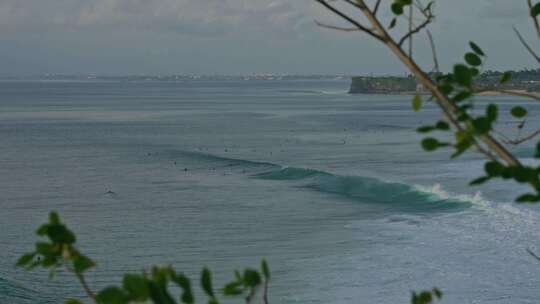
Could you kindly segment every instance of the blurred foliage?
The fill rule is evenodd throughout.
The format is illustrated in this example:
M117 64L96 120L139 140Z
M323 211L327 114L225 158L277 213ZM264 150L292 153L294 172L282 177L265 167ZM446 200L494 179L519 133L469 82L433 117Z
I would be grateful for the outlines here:
M80 253L75 247L76 235L62 223L57 213L51 212L49 216L49 222L39 227L36 232L38 236L47 238L49 240L36 242L34 251L25 254L18 259L17 266L30 270L39 267L49 269L51 276L61 267L76 275L88 295L95 303L104 304L148 303L171 304L179 303L190 304L195 303L195 299L191 281L185 274L177 272L172 266L153 267L148 271L138 274L125 274L121 285L107 287L95 294L89 289L84 278L84 273L96 266L94 261ZM262 301L268 304L268 285L271 275L267 262L263 259L259 269L247 268L241 272L236 270L234 278L221 289L215 290L213 286L212 274L206 267L202 269L201 274L200 284L209 304L219 304L218 296L231 297L243 297L246 303L250 303L255 300L259 290L262 290ZM168 288L172 285L178 287L181 291L180 296L173 296ZM75 299L69 299L64 302L70 304L83 303Z

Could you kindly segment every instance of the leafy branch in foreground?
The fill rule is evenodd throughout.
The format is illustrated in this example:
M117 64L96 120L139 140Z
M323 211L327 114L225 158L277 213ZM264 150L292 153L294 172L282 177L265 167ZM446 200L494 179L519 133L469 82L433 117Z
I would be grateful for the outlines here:
M51 274L62 266L75 274L86 294L96 304L117 304L140 303L171 304L181 303L186 304L195 304L195 299L190 279L185 274L177 272L172 266L154 267L148 272L140 274L125 274L121 286L113 286L107 287L96 293L90 289L84 277L84 273L97 265L92 260L81 254L74 246L76 242L75 234L62 223L57 213L51 212L49 216L49 223L40 226L36 232L40 236L46 236L50 242L36 242L35 250L20 257L16 265L29 270L39 267L49 269ZM243 272L235 271L235 278L218 291L224 296L237 297L243 297L246 304L252 303L255 299L259 290L262 289L262 303L268 304L268 291L271 274L267 262L263 259L260 266L260 270L249 268L244 269ZM208 299L208 304L219 304L218 296L213 286L211 273L205 266L201 273L200 284ZM413 292L411 298L411 304L432 304L437 299L442 299L442 293L435 287L432 291ZM172 296L169 290L170 284L180 288L179 302ZM81 300L73 299L67 299L64 304L81 304Z
M58 269L63 267L70 272L74 273L86 294L94 303L103 304L116 304L139 303L173 304L177 303L192 304L196 302L190 280L184 273L177 273L172 266L154 267L148 272L140 274L124 274L122 286L110 286L96 293L91 290L84 277L85 272L96 266L95 262L80 253L75 247L76 235L62 223L57 213L51 212L49 216L49 222L39 227L35 234L39 236L48 238L48 242L40 241L36 242L34 251L25 254L18 259L17 266L30 270L39 267L49 269L51 278ZM262 302L268 304L268 288L271 275L267 262L263 259L259 270L247 267L243 272L235 271L235 278L218 291L225 296L244 297L246 303L248 304L255 300L258 291L262 289ZM208 298L208 304L219 304L218 295L214 289L211 273L207 268L203 268L200 281L202 289ZM169 285L175 285L181 289L178 303L169 291ZM65 300L65 304L75 304L83 302L75 299Z
M425 72L413 58L412 40L415 35L428 28L435 18L434 9L435 1L413 0L392 0L389 7L392 17L388 27L384 26L385 22L378 16L382 0L314 0L339 17L353 26L356 31L365 33L384 45L409 69L423 89L431 94L431 99L441 108L444 119L438 121L433 125L422 126L416 131L423 133L438 131L447 132L453 130L451 140L441 140L434 136L424 138L420 144L425 151L434 151L440 148L453 147L452 159L470 150L474 150L484 155L487 159L485 166L485 175L471 182L472 185L478 185L495 178L509 179L521 183L528 184L534 192L521 195L515 201L523 203L534 203L540 201L540 166L526 166L504 145L517 145L529 140L540 134L540 130L515 140L499 139L495 127L499 114L499 107L493 103L489 104L480 115L476 113L474 96L478 94L478 89L475 83L486 58L486 53L474 42L469 42L470 50L463 56L464 62L456 64L451 72L446 74ZM500 84L493 90L510 94L538 99L538 96L524 92L500 89L512 76L505 72L500 79ZM528 111L523 107L514 105L508 114L519 120L518 129L523 128ZM540 28L537 23L540 12L540 4L533 5L531 0L527 0L537 33L540 38ZM422 98L419 93L413 99L413 109L418 112L422 106ZM396 26L403 19L408 25L404 33L396 34ZM438 71L436 55L433 39L428 33L436 67L433 71ZM534 157L540 160L540 141L536 147ZM516 31L521 41L533 55L536 55L524 41L521 35ZM354 12L360 12L363 18L353 16L345 6ZM343 28L324 24L325 28L339 30ZM403 43L409 40L409 51L403 50ZM420 19L412 17L414 12ZM375 2L369 6L367 2Z

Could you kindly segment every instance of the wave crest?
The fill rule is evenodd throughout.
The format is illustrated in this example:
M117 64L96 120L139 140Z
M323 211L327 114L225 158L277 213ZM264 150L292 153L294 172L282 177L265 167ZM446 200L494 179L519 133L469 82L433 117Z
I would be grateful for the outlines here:
M288 167L257 174L253 177L260 179L283 181L306 181L300 187L311 189L317 191L342 196L366 204L375 204L406 212L423 213L453 211L459 211L470 207L474 204L483 201L480 194L474 196L460 195L452 195L442 190L439 184L431 187L413 186L402 183L384 181L372 177L335 175L327 172L310 169Z

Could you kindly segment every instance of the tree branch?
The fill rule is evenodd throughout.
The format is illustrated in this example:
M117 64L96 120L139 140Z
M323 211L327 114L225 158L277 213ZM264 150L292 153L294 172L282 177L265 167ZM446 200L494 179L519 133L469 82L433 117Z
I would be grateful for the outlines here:
M540 55L539 57L525 40L516 27L513 27L514 32L515 32L518 37L520 41L523 45L534 58L540 65Z
M540 129L537 130L526 136L513 140L503 140L503 141L505 144L518 145L522 143L532 139L538 135L540 134Z
M410 5L409 8L409 33L412 33L413 29L413 16L414 10L413 5ZM412 34L408 37L409 45L409 57L412 58L413 58L413 34Z
M268 279L265 279L264 284L263 301L264 304L269 304L268 297Z
M531 250L532 249L527 248L526 251L534 258L539 261L540 261L540 257Z
M379 41L383 42L390 50L416 77L424 86L428 90L430 91L435 98L437 103L442 110L444 115L447 119L457 130L464 131L464 129L452 114L458 111L456 107L446 95L441 92L436 83L418 66L416 62L412 60L392 38L381 23L366 6L364 0L356 0L359 6L363 7L362 11L376 32L378 37L380 37ZM521 166L521 164L503 145L488 134L479 136L480 140L505 162L510 166ZM493 157L490 152L484 149L479 143L475 142L477 149L491 159Z
M320 27L334 30L347 32L360 31L362 31L361 30L355 27L351 28L340 27L336 26L328 25L315 20L316 25Z
M324 0L315 0L331 11L335 14L339 16L343 19L352 24L361 31L365 32L374 38L380 41L383 41L381 37L373 32L373 31L365 27L347 15L337 9L328 3Z
M475 91L478 93L487 92L496 92L509 95L530 98L535 100L540 101L540 94L538 93L529 92L516 90L504 89L493 88L491 89L484 89Z
M411 37L415 34L419 32L428 25L430 24L433 18L433 16L432 15L428 15L427 19L421 24L415 28L413 30L412 26L409 29L408 33L403 36L400 40L398 44L401 47L406 40ZM411 19L410 24L412 25L412 14L409 18Z
M73 269L71 268L67 265L65 265L66 269L74 274L77 278L83 289L87 295L88 297L92 299L94 303L97 303L97 299L95 294L89 287L83 275L83 274L77 272Z
M377 0L376 4L375 5L373 10L373 14L376 15L380 6L381 2L381 0Z
M433 58L434 64L433 72L438 73L439 73L439 64L436 51L436 48L433 37L430 31L428 30L426 30L427 35L429 40Z

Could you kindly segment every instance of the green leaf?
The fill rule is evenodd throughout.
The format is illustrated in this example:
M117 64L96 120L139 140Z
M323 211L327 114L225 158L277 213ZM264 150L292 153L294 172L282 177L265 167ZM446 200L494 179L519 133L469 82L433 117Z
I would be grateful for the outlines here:
M57 213L53 211L49 213L49 220L50 224L56 225L60 224L60 219Z
M223 291L224 295L229 296L236 296L241 294L245 291L244 290L242 286L242 282L236 281L235 282L231 282L226 285L223 289Z
M433 293L439 300L442 299L443 293L437 288L433 288Z
M50 224L47 230L47 233L50 239L55 243L67 244L71 244L75 243L75 236L65 225L61 224Z
M124 289L129 295L130 299L141 302L147 300L149 296L149 289L146 283L146 279L140 275L125 274L123 280L123 285Z
M476 179L475 179L468 184L471 186L480 185L486 182L492 178L488 176L483 176L485 177L480 177Z
M475 53L480 56L485 56L485 54L479 46L475 43L471 41L470 40L469 44L474 53Z
M439 90L445 95L446 95L450 94L453 90L454 89L452 85L450 84L443 84L438 86Z
M213 289L212 284L211 274L209 270L205 267L202 272L201 279L201 285L206 294L213 298L215 297Z
M455 81L459 84L466 87L470 87L472 84L472 74L469 68L468 67L464 65L459 64L454 66L454 73Z
M167 290L167 281L161 281L161 278L154 277L154 280L148 280L147 283L149 289L150 297L152 303L167 304L175 304L174 300ZM157 275L160 276L162 275Z
M45 225L41 225L36 231L36 234L40 236L43 236L47 235L48 228L49 224L43 224Z
M484 134L490 131L491 129L491 124L490 120L486 117L480 117L473 120L472 119L472 124L474 128L476 133L480 134Z
M520 106L516 106L511 109L511 115L517 118L522 118L526 116L528 112L527 111L526 109Z
M57 266L59 263L59 258L58 256L50 255L49 256L45 256L41 261L41 266L45 268L53 266Z
M25 266L31 262L37 254L34 252L31 253L29 253L25 254L19 258L16 264L16 266L21 267Z
M479 66L483 63L482 62L480 58L477 54L468 52L470 53L465 54L464 58L467 63L472 66Z
M540 3L538 3L534 5L531 9L531 16L536 18L540 13Z
M103 290L97 295L96 299L97 303L102 304L126 304L130 301L126 293L121 289L117 287L108 287Z
M536 171L532 168L528 167L513 167L512 170L512 174L515 180L521 183L536 181L538 179L538 175Z
M87 257L82 255L78 255L74 260L73 265L74 265L74 269L76 273L82 273L91 268L95 266L95 264L92 260Z
M540 158L540 142L538 142L536 146L535 158Z
M444 121L438 121L436 125L435 124L435 128L439 130L446 131L450 130L450 127L448 123Z
M391 5L391 9L394 14L399 16L403 14L403 5L401 3L395 2Z
M472 146L473 140L472 142L472 137L469 132L463 131L457 131L455 134L456 142L457 142L455 146L456 152L452 154L451 158L455 158L459 156Z
M269 280L271 276L267 261L264 258L261 263L261 269L264 276L266 280Z
M500 80L500 83L503 84L504 84L510 81L511 79L511 72L507 71L505 72L504 72Z
M432 126L423 126L416 129L418 130L415 130L419 133L427 133L435 130L436 129Z
M412 102L412 106L414 111L416 112L420 111L420 110L422 106L423 101L421 96L417 94L413 99Z
M57 247L52 244L44 242L36 242L35 244L36 252L44 256L54 255L58 255L61 253L60 252Z
M235 277L237 281L242 281L243 279L239 271L237 270L235 270Z
M440 147L448 145L446 144L440 143L437 139L433 138L426 138L422 140L421 145L424 150L430 152L428 151L433 151Z
M521 203L535 203L540 201L540 197L538 195L534 194L526 194L519 196L516 200L516 202Z
M246 285L250 287L254 287L258 286L261 282L261 278L259 273L255 270L251 269L247 268L249 269L245 269L244 274L244 281Z
M181 296L181 299L182 303L189 304L193 304L194 302L194 298L191 286L190 280L183 274L180 274L173 277L173 281L179 285L182 288L183 292Z
M492 122L496 121L498 117L498 107L494 104L489 104L486 108L486 116L489 121Z
M500 163L495 161L489 161L491 162L487 162L484 166L485 171L490 177L494 177L498 176L502 174L504 170L504 166Z
M472 95L473 94L469 91L463 91L455 95L452 99L452 100L456 102L460 102L465 100L471 97Z
M397 19L395 18L393 18L390 23L389 27L387 28L391 29L395 27L397 22Z

